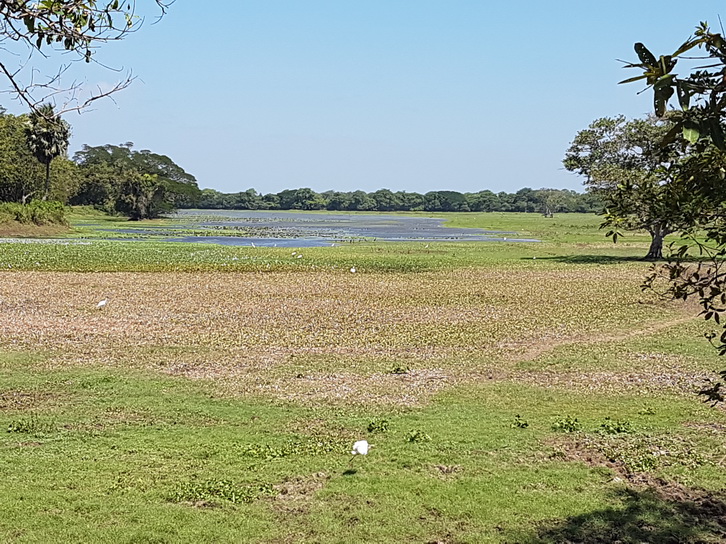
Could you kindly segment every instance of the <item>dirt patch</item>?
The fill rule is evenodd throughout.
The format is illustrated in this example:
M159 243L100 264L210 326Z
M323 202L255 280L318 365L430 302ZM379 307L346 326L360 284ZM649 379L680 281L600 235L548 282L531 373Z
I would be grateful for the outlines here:
M0 223L0 237L11 238L40 238L57 236L71 232L72 228L61 225L30 225L12 221L5 223Z
M322 489L331 477L327 473L321 472L309 476L292 478L274 486L277 493L271 500L274 507L277 512L282 515L286 515L293 514L298 515L307 513L314 498L315 493Z
M673 365L673 366L638 372L594 371L561 372L548 370L525 372L511 376L514 380L544 387L554 387L569 390L606 392L604 393L634 392L646 395L669 392L693 395L699 391L705 382L713 374L702 372L695 372L691 370Z

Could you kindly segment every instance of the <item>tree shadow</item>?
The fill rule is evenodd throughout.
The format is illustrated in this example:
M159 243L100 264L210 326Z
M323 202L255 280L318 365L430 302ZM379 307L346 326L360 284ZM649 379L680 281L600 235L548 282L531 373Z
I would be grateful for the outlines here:
M723 493L714 493L702 490L691 490L675 486L668 486L662 489L650 487L644 490L623 489L614 493L614 500L619 501L620 505L569 518L540 529L528 544L603 544L608 543L635 544L699 544L726 542L726 506Z
M570 264L619 264L629 262L634 262L651 263L656 261L646 259L642 256L623 256L601 255L563 255L561 256L537 257L537 260L552 261ZM533 260L530 258L522 258L522 260Z

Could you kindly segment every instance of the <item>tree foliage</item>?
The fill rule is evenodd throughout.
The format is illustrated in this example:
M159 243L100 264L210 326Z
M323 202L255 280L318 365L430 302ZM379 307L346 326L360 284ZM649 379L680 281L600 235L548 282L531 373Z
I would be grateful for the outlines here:
M127 215L133 219L143 219L157 216L176 207L193 207L197 204L201 196L195 177L176 164L167 156L154 153L148 150L135 151L131 142L116 146L109 144L95 147L85 146L79 151L75 153L73 159L78 165L82 174L82 180L78 191L70 201L74 204L95 205L110 211L116 211Z
M26 135L30 120L28 115L17 116L5 113L0 110L0 201L9 202L26 203L33 199L41 199L46 195L45 178L45 169L32 152ZM53 173L47 198L64 202L76 191L79 181L77 167L62 154L53 160Z
M43 104L29 114L25 133L29 149L35 157L45 168L45 177L44 190L42 199L47 200L50 193L50 170L53 159L60 156L66 156L71 133L69 124L58 115L51 104Z
M615 242L623 230L647 230L652 240L646 259L663 259L663 237L680 229L677 218L667 213L672 187L671 167L683 157L682 148L674 145L662 146L662 141L672 128L672 124L668 120L652 117L627 121L623 115L597 119L578 133L566 152L563 162L566 169L583 176L588 190L598 195L602 200L607 211L602 227L609 229L608 234Z
M5 77L13 94L33 111L41 104L59 93L58 83L63 72L67 67L67 54L73 54L75 59L90 62L98 46L106 42L119 40L140 27L143 19L137 16L135 0L8 0L0 2L0 45L5 53L0 60L0 71ZM31 60L37 55L47 58L54 53L60 53L58 71L54 74L45 74L45 78L38 78ZM89 97L79 104L62 110L81 108L99 98L127 86L132 79L128 77L112 89ZM163 16L169 3L162 0L153 0ZM73 100L78 87L71 87L69 100Z
M360 190L350 192L328 191L319 194L308 188L298 189L287 189L277 193L263 195L252 189L236 193L224 193L211 189L203 189L198 205L202 208L213 209L233 209L266 210L271 209L310 210L325 209L331 211L429 211L433 212L462 211L492 212L497 211L533 212L551 215L557 212L595 212L603 209L599 198L593 194L584 194L569 190L524 188L514 193L495 193L489 190L472 193L462 193L454 191L432 191L425 194L382 189L369 193Z
M679 299L697 298L701 304L703 316L721 328L721 332L708 335L721 354L726 354L726 320L721 318L726 310L726 271L724 267L726 256L726 149L724 122L726 115L726 86L723 81L726 70L726 40L720 33L713 33L704 22L697 27L695 34L672 53L656 58L641 42L634 46L640 61L625 66L642 70L642 75L627 79L621 83L644 80L652 90L656 116L668 118L674 125L660 144L664 147L680 145L687 149L687 155L670 168L672 191L665 213L677 218L685 226L683 243L674 249L666 266L654 268L646 281L646 287L655 289L665 284L663 293ZM724 401L723 382L715 381L701 392L710 400L715 402ZM674 69L687 53L690 58L699 51L699 66L688 69L682 77ZM695 264L688 256L695 253Z

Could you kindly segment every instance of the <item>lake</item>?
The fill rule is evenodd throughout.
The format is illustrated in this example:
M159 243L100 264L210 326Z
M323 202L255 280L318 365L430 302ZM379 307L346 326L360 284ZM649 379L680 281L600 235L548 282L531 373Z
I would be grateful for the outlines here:
M467 228L449 228L444 226L445 219L389 214L361 214L230 210L196 210L181 210L169 217L177 221L177 228L162 227L148 229L148 233L158 235L164 231L164 240L171 241L212 243L228 245L249 245L291 247L311 247L365 241L407 242L509 241L516 242L535 242L539 240L519 238L512 232ZM188 230L196 231L188 234L180 234Z

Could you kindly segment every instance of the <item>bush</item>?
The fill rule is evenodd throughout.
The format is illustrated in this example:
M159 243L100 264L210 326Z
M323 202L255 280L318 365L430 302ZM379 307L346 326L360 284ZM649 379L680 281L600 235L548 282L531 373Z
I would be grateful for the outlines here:
M22 224L49 225L57 224L60 225L68 225L65 216L65 207L60 202L52 201L33 201L28 204L23 204L8 202L0 203L0 222L4 222L15 221Z

